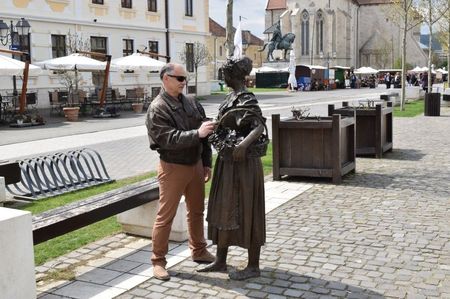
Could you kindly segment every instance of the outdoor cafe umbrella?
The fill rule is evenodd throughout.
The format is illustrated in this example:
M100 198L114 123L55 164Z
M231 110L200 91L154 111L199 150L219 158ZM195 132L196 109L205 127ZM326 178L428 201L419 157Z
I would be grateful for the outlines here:
M23 75L22 95L19 102L20 103L19 112L22 113L25 111L26 103L26 90L28 75L36 75L40 74L41 70L40 68L34 65L29 64L29 59L27 63L1 55L0 56L0 76L19 76ZM24 54L21 52L17 52L5 50L1 50L1 52L8 53L12 53L14 54L19 53Z
M23 75L24 67L25 69L25 63L19 60L11 58L6 56L0 55L0 76L19 76ZM29 67L29 75L34 76L35 76L40 74L42 70L38 66L30 64Z
M296 61L295 54L294 50L291 50L290 53L290 60L288 69L289 73L288 82L291 86L291 91L294 90L294 87L297 87L297 81L295 76L296 66Z
M106 63L95 59L90 58L83 54L79 53L74 53L69 55L52 59L47 60L36 63L37 65L42 67L48 70L71 71L75 71L75 90L78 90L78 71L93 71L106 70Z
M111 65L116 68L123 70L144 71L158 71L167 63L152 58L146 55L139 53L133 53L131 55L114 59L111 61Z

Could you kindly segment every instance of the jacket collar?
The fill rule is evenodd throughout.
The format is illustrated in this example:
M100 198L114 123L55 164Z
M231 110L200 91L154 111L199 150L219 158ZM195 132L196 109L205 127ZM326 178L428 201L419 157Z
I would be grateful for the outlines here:
M165 91L161 93L161 95L162 99L170 106L172 110L176 110L182 108L183 106L183 101L185 101L183 93L179 95L178 99L175 98L171 96Z

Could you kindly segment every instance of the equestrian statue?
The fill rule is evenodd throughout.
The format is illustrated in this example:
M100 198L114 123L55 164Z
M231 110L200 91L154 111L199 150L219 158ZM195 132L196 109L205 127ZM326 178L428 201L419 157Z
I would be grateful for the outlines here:
M268 62L270 57L273 61L274 60L273 53L274 50L284 50L284 60L286 61L287 50L292 50L292 43L294 42L295 38L295 34L291 33L288 33L283 36L282 37L280 26L280 22L278 22L273 33L272 39L267 43L265 43L262 49L261 49L257 51L263 52L268 44L268 48L267 61L268 59Z

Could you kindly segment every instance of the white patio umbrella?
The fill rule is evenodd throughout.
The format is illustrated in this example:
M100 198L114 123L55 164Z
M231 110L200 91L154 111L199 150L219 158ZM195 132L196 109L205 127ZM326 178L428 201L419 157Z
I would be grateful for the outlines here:
M0 76L19 76L23 75L23 72L25 67L25 63L21 61L2 55L0 55ZM29 64L29 75L33 76L38 75L42 72L41 68L35 65Z
M47 60L36 63L37 65L42 67L48 70L71 71L75 71L75 91L79 90L78 89L78 71L91 71L106 70L107 63L91 58L90 58L83 54L79 53L74 53L69 55L52 59ZM103 104L102 100L104 97L102 96L100 100L102 106Z
M66 56L60 57L43 61L37 63L35 64L49 70L55 70L68 71L73 70L84 71L88 71L105 70L106 66L106 62L102 62L98 60L90 58L82 54L76 53Z
M134 53L131 55L114 59L111 61L111 65L116 68L123 70L146 71L158 71L167 63L152 58L146 55L139 53Z
M294 87L297 87L297 81L295 76L296 66L296 61L295 54L294 50L291 50L290 53L290 60L288 69L289 73L288 82L291 86L291 91L295 90L294 89Z
M353 73L358 74L374 74L378 73L378 70L374 69L370 67L362 67L353 71L355 72Z

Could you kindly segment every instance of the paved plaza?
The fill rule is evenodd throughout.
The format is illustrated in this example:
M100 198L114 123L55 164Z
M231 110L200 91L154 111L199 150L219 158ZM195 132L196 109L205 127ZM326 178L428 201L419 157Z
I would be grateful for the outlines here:
M346 177L341 185L334 185L326 180L307 180L272 182L269 178L266 183L267 201L267 242L263 249L261 259L262 277L242 282L230 281L225 273L196 273L198 265L191 261L186 243L170 243L169 273L173 276L169 282L162 282L153 278L150 264L151 240L119 234L89 245L37 268L39 298L235 298L450 298L450 109L443 108L441 117L394 118L394 150L382 159L357 158L356 173ZM233 246L228 257L229 270L245 267L246 251ZM67 268L74 273L75 279L70 281L54 281L46 279L51 270Z

